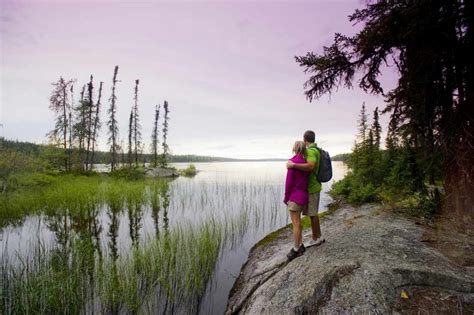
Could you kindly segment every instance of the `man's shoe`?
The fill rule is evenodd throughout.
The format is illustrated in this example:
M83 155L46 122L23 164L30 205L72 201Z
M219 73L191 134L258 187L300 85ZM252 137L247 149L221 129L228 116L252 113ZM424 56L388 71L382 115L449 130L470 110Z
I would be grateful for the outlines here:
M308 247L313 246L318 246L325 242L325 239L321 237L315 240L311 240L309 243Z

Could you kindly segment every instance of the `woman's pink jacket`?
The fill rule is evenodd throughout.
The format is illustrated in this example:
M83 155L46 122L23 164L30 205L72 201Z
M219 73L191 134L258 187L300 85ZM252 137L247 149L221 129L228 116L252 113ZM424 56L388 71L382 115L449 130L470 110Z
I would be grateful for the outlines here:
M285 186L285 192L284 203L286 204L291 201L303 206L308 204L308 180L309 172L300 170L294 168L290 168L287 170L287 174ZM298 164L302 163L306 163L305 159L302 155L298 154L291 158L290 161Z

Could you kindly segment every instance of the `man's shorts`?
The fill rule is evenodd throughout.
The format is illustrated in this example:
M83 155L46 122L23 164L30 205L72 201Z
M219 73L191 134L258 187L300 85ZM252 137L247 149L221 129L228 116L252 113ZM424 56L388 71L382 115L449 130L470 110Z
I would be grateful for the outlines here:
M321 192L316 192L314 193L309 193L309 202L306 211L303 211L303 214L307 216L317 216L319 211L320 193Z
M303 212L305 211L307 207L302 205L300 205L294 202L290 201L288 201L288 210L291 211L299 212Z

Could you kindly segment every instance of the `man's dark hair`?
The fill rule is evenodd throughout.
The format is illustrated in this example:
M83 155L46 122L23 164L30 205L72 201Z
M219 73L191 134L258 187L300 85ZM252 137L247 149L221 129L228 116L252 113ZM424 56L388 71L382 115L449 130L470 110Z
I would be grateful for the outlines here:
M303 138L305 139L303 140L310 143L314 143L315 141L315 135L314 131L308 130L306 131L305 132Z

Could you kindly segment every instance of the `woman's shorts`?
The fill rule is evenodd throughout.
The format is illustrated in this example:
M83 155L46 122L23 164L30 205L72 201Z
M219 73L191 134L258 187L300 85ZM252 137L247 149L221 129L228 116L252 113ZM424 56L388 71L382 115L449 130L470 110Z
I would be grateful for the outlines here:
M303 212L305 211L307 207L302 205L300 205L294 202L290 201L288 203L288 210L291 211L299 212Z

